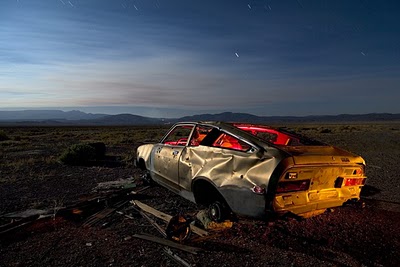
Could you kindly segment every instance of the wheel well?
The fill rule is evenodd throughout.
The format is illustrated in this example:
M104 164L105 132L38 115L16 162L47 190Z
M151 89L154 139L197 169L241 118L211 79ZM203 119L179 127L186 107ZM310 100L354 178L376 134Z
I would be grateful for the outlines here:
M142 170L147 170L145 162L143 158L139 158L138 163L138 167Z
M211 183L207 181L202 179L197 179L199 180L194 181L192 189L196 203L201 205L208 206L214 202L217 201L221 201L225 203L225 201L223 197L218 191Z

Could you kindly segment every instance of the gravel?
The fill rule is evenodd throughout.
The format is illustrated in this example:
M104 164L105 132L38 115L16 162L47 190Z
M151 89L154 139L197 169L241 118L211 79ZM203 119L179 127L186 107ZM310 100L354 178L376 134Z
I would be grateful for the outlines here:
M400 128L398 123L388 124L355 125L351 128L340 125L306 125L294 126L304 134L362 155L367 163L367 184L362 192L365 208L346 206L332 209L318 216L302 219L290 217L272 218L262 221L239 217L229 229L211 233L209 237L202 239L193 234L184 244L204 249L204 251L194 255L175 249L170 249L192 266L400 266L400 180L397 172L400 155ZM134 238L133 234L146 233L161 237L150 223L131 210L129 203L121 209L134 219L128 218L122 214L114 213L102 221L108 224L82 228L83 221L60 216L36 221L7 235L0 235L0 266L172 266L178 265L164 254L162 245ZM65 166L52 159L60 154L60 149L54 146L54 140L44 138L26 148L18 147L18 142L0 145L0 159L6 163L0 167L0 214L29 209L51 209L77 202L83 196L89 194L98 183L132 177L136 178L139 188L141 172L129 163L121 166ZM171 215L184 214L192 217L199 211L199 207L159 186L155 186L143 192L142 202ZM132 150L138 143L132 144L128 143L113 149L122 154ZM26 164L16 164L21 158L26 157ZM163 228L166 222L155 219ZM24 149L35 152L23 153ZM43 132L53 130L44 128ZM63 130L57 129L61 136Z

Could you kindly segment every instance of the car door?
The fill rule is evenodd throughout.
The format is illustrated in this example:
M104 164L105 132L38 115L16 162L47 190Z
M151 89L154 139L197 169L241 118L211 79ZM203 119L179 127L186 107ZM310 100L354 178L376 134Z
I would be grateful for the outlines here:
M155 145L154 150L154 169L155 179L160 183L175 191L179 191L179 161L183 151L185 150L190 135L193 129L194 125L190 124L184 124L180 125L176 125L165 137L160 144Z

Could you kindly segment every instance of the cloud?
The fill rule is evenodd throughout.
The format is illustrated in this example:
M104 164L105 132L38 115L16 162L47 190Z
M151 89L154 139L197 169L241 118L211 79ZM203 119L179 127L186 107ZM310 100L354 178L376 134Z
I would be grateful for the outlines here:
M248 9L246 4L226 2L194 4L190 2L172 1L161 3L158 7L147 1L137 3L138 11L128 1L125 8L115 1L74 1L74 6L64 5L58 1L35 2L21 3L8 10L2 2L4 16L0 28L2 35L0 39L0 79L0 103L1 107L24 106L156 106L192 109L249 109L260 107L264 109L295 106L321 109L341 105L349 107L364 107L366 102L390 101L398 96L399 73L398 64L399 54L395 55L398 27L388 24L391 20L396 21L391 11L389 18L374 15L370 19L375 22L385 19L390 37L384 32L375 33L378 25L364 20L363 14L357 17L340 9L336 4L326 4L322 10L319 4L308 3L300 11L296 3L276 2L267 10L257 3L251 3L252 9ZM359 10L356 4L349 4L352 12Z

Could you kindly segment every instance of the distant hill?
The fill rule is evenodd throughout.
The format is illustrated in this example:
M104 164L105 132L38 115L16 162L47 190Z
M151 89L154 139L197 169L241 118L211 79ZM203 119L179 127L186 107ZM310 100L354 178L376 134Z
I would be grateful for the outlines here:
M254 123L288 123L317 122L338 123L343 122L394 121L400 121L400 114L381 113L361 114L348 114L334 115L312 116L260 116L244 113L238 113L226 112L215 114L202 114L171 119L156 118L152 118L130 114L122 114L114 115L85 113L80 111L70 111L66 112L58 110L25 110L23 111L0 111L0 124L5 125L96 125L100 126L119 125L154 125L171 124L180 121L230 121Z
M245 113L241 113L223 112L225 113L213 114L204 114L189 116L182 117L178 119L172 120L170 121L223 121L240 121L257 122L261 122L266 117L261 117L254 115Z
M178 119L171 120L172 122L183 121L233 121L242 122L257 123L294 122L336 122L379 121L400 121L400 114L381 113L361 114L349 114L333 115L311 116L258 116L244 113L240 113L224 112L225 113L213 114L205 114L190 116L183 117Z
M161 124L163 123L162 119L158 119L140 116L136 115L128 114L119 114L117 115L109 115L96 119L84 121L81 121L81 123L89 124L108 125L144 125L157 124Z
M10 121L22 121L20 120L26 121L35 120L33 121L42 120L82 120L95 119L103 117L108 114L98 114L86 113L79 111L75 110L71 111L67 111L67 112L59 110L23 110L21 111L0 111L0 120L5 121L3 120Z

